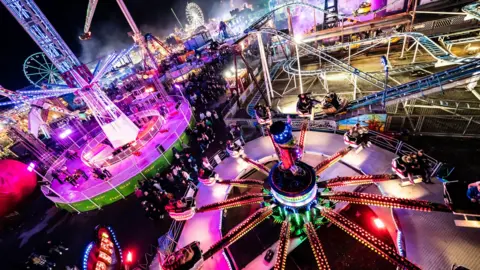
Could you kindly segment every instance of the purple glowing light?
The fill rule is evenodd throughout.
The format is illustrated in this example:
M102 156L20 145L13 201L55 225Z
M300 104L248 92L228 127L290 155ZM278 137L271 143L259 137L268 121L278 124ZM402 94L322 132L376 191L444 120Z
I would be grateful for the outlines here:
M71 134L72 134L72 130L70 129L66 129L66 130L62 132L59 136L61 139L65 139L67 137Z

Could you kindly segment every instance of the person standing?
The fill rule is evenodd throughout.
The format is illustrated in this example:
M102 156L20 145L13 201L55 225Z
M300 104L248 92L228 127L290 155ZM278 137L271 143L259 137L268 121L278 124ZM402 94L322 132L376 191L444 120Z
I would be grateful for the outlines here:
M102 171L108 178L112 177L112 175L110 171L109 171L105 168L104 167Z
M75 173L82 177L87 181L89 178L85 171L84 171L79 168L77 169L76 169Z

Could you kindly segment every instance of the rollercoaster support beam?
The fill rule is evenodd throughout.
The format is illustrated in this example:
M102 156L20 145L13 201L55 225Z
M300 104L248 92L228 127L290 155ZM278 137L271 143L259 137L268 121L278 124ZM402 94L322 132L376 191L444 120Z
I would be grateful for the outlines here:
M393 264L397 266L401 269L420 270L420 268L399 254L394 246L387 244L358 225L354 222L342 215L331 210L325 209L321 210L322 215L326 218L333 224L354 238L358 241L366 246L376 253L379 254L388 261Z
M273 207L276 205L272 205L267 207L261 208L255 212L231 230L223 237L217 242L210 247L202 256L205 261L216 253L224 248L228 247L239 239L245 234L251 230L271 215L273 214Z
M251 77L255 85L255 86L262 96L262 97L267 104L268 104L268 100L265 96L265 94L262 90L254 74L252 69L241 52L237 53L236 54L237 56L238 54L244 63L247 69L247 71Z
M390 63L389 58L391 43L391 39L389 36L388 40L387 51L386 58L388 63Z
M264 44L263 43L262 33L261 32L257 32L257 37L261 60L263 72L264 74L265 87L267 92L268 101L268 105L271 107L272 106L273 92L268 64L266 57Z
M401 53L400 59L403 59L404 58L404 54L407 41L408 37L406 36L404 36L402 48Z
M298 70L299 82L300 93L303 94L303 86L301 73L301 69L300 56L297 42L295 42L295 46L297 58L297 66Z
M415 63L418 50L419 44L418 40L417 42L416 40L414 55L412 60L412 64Z

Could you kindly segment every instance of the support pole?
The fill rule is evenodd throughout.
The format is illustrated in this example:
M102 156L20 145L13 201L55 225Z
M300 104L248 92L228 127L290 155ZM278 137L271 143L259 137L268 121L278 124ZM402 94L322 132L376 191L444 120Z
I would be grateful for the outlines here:
M348 49L348 63L350 66L351 60L351 44L349 44Z
M268 64L266 60L266 57L263 43L262 36L261 32L257 32L257 37L260 54L260 55L264 77L265 86L267 94L268 100L268 106L272 106L271 98L272 91L270 90L269 79L269 75Z
M416 41L415 49L413 58L412 60L412 64L415 63L416 58L418 50L419 43L420 42Z
M389 62L389 55L391 43L391 38L388 38L387 52L386 57Z
M407 37L408 36L404 36L403 43L402 47L401 54L400 58L403 59L404 57L404 53L406 45Z
M357 75L352 75L353 77L354 85L353 100L355 100L357 95L357 88L358 90L357 83Z
M251 77L255 85L255 86L262 96L262 97L267 104L268 104L268 100L265 96L265 95L261 89L255 76L253 73L253 71L250 66L247 62L243 55L244 54L239 53L239 55L244 63L247 69L247 71Z
M297 57L297 64L299 79L299 83L300 93L303 94L303 86L301 72L301 66L299 52L298 48L298 44L295 44L296 51Z

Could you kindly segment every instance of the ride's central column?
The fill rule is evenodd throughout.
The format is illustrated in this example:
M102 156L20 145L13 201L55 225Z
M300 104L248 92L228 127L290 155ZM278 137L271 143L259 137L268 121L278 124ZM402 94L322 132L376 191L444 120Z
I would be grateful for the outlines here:
M301 154L300 150L292 133L292 126L288 123L278 121L272 124L270 128L270 133L272 134L274 142L279 146L280 152L281 170L290 170L294 174L298 174L299 170L295 163L301 159Z

